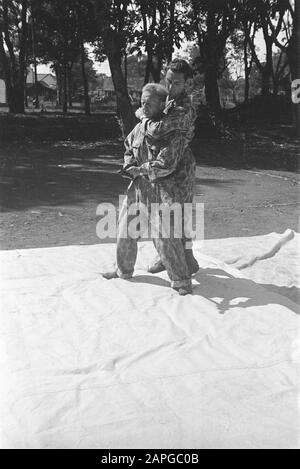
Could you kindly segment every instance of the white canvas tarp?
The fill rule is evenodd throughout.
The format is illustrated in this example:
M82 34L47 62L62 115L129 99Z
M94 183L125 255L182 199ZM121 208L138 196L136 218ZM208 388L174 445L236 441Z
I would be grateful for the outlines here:
M299 376L296 371L299 360L299 309L296 303L299 284L298 259L299 234L276 253L271 250L281 237L275 233L266 236L207 241L195 244L195 250L201 269L193 280L194 294L182 298L171 289L165 272L153 277L145 271L155 252L151 243L141 243L135 276L132 280L104 280L100 273L113 267L115 246L110 244L4 251L0 253L1 268L0 379L1 432L0 447L6 448L299 448Z

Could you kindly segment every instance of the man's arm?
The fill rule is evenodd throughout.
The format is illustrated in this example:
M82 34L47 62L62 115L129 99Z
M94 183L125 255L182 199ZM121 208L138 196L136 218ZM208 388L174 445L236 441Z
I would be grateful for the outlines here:
M154 121L150 119L146 119L146 136L158 140L161 138L165 138L174 132L184 132L188 130L190 126L189 123L194 121L196 116L196 110L192 104L191 98L187 96L180 105L176 104L174 101L170 101L166 107L164 111L164 115L160 121Z
M126 138L124 142L125 147L124 160L123 169L126 169L131 166L135 166L137 165L137 161L134 155L133 150L133 142L135 134L135 130L134 128Z
M151 141L161 141L160 150L154 161L149 161L136 168L133 168L131 173L133 177L148 175L150 181L165 177L173 173L176 169L184 151L185 147L189 142L187 134L190 132L190 128L193 126L196 115L196 110L192 103L191 97L187 96L183 101L180 106L173 101L168 104L165 110L165 116L159 121L153 121L150 119L144 119L146 135ZM142 118L142 114L138 117Z
M154 181L159 178L163 178L173 173L176 169L183 150L181 147L182 139L181 137L178 137L174 134L170 140L165 142L161 148L155 160L146 162L139 166L135 168L130 168L128 172L130 173L132 177L136 177L146 175L148 176L150 181Z
M170 136L167 142L161 146L160 150L155 160L149 162L148 169L148 176L151 182L159 178L163 178L171 174L177 169L179 161L184 151L184 145L182 145L183 139L182 135L174 132Z

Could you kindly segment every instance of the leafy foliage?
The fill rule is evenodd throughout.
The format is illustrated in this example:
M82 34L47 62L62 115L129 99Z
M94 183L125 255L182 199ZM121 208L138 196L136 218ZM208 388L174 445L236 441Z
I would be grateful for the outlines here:
M85 45L90 44L98 61L108 58L117 97L119 115L127 130L135 123L128 92L134 82L138 87L151 80L159 82L166 65L187 40L190 45L190 56L197 78L198 85L205 86L206 100L212 113L218 116L221 107L219 91L242 95L241 90L243 86L245 101L260 92L265 95L287 89L290 78L296 76L298 58L295 0L151 0L18 0L0 0L0 73L5 77L12 102L11 109L23 109L17 102L23 101L22 81L29 63L51 63L56 73L63 102L66 110L67 93L83 87L86 103L88 98L88 83L96 85L94 73L86 54ZM263 39L265 52L264 57L257 49L258 36Z

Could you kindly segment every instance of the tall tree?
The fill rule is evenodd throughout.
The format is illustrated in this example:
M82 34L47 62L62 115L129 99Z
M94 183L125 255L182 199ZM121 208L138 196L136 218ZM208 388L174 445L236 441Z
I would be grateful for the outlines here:
M93 42L97 36L97 26L94 13L94 9L93 4L91 0L75 0L75 4L77 19L77 30L78 40L80 52L80 58L82 78L83 86L84 90L85 112L88 116L90 113L89 82L88 80L87 65L88 61L85 46L85 42Z
M97 34L96 25L94 16L93 3L89 0L66 0L62 2L59 0L31 0L33 7L33 13L36 20L36 24L35 33L37 54L40 60L47 63L51 62L57 77L59 103L63 105L63 111L67 112L68 103L72 107L72 71L75 63L81 60L81 70L84 87L85 110L87 115L90 113L89 90L86 68L87 56L85 48L85 43L94 41Z
M299 4L298 0L291 1L287 0L278 0L273 3L272 15L267 16L267 20L275 46L277 46L282 53L287 57L291 73L292 79L296 77L297 61L297 30L299 27L299 20L296 15ZM274 18L278 17L281 21L274 25ZM279 32L281 33L281 38L277 37Z
M182 8L179 8L181 2L177 0L167 0L163 1L157 0L150 2L146 0L137 0L136 2L141 19L142 28L137 30L135 34L135 44L130 52L138 51L141 53L144 48L147 55L147 62L144 83L148 83L151 79L156 82L160 82L163 65L171 61L175 45L179 48L181 41L181 37L185 27L183 19L184 14Z
M289 80L290 74L289 62L286 54L282 51L278 51L277 53L273 54L273 94L277 96L280 86L284 86L287 80Z
M285 0L243 0L243 21L247 23L247 21L255 25L253 35L250 34L251 28L244 27L245 38L251 51L252 57L261 74L262 80L262 95L268 95L271 91L271 84L274 78L273 53L274 44L278 43L278 37L282 30L286 13L288 9L289 2ZM262 32L265 44L265 59L263 60L258 56L256 42L256 33L259 28Z
M72 70L71 77L71 86L70 84L72 96L76 96L81 95L84 99L84 86L82 72L82 64L80 58L79 61L74 63ZM89 87L93 90L97 89L100 85L100 80L94 67L94 64L92 60L86 57L85 58L85 72Z
M215 115L219 115L221 107L218 83L218 79L220 75L220 69L224 55L226 43L236 26L239 8L239 4L238 0L192 0L192 27L196 33L205 80L205 88L206 100L211 110Z
M95 11L95 15L104 50L108 58L116 95L118 112L120 118L122 131L123 135L127 135L132 129L136 123L136 118L132 107L127 88L122 62L127 44L128 35L132 33L132 15L134 15L133 5L130 0L93 0Z
M62 102L63 112L67 112L69 99L68 90L68 85L69 79L73 65L78 59L80 54L75 0L66 0L62 2L59 0L31 0L33 14L35 21L36 55L43 63L52 63L56 74L58 83L61 89L59 94Z
M10 113L24 113L25 109L24 105L25 87L26 61L27 32L28 30L27 20L28 0L19 1L13 0L0 0L0 58L4 71L6 85L8 105Z
M244 93L245 97L245 102L249 101L250 85L250 78L253 62L254 60L253 53L250 48L249 43L253 44L258 28L258 20L257 16L255 12L251 7L250 3L244 3L239 15L240 22L239 26L240 26L243 37L243 59L244 65L245 85L245 89Z

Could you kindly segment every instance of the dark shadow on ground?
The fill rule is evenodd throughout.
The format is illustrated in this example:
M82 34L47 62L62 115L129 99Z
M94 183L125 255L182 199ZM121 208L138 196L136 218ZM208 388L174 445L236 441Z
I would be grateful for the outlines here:
M62 141L54 143L15 143L2 145L0 150L1 162L1 170L0 191L1 195L0 208L1 212L20 211L39 206L47 206L51 207L75 205L79 206L88 200L97 204L107 202L116 203L120 194L125 194L129 181L116 174L123 162L123 144L118 141L105 140L96 142L80 142ZM238 179L196 178L196 184L219 187L228 186L232 187L241 183Z
M270 289L265 286L248 279L236 278L221 269L206 268L199 271L194 277L199 284L193 290L193 294L205 297L210 301L214 301L221 315L225 313L230 309L239 307L243 308L274 304L278 304L287 308L300 315L299 307L292 301L288 298L282 295L283 291L278 287L272 285ZM220 303L213 300L214 297L223 297L223 292L227 292ZM238 297L242 300L237 304L233 302L237 297L232 293L238 291ZM260 289L260 295L257 290Z
M195 182L196 186L198 184L202 186L208 185L209 186L222 187L225 185L227 185L231 187L237 184L242 184L245 182L244 181L236 179L227 179L205 178L201 178L195 177Z
M278 287L275 285L270 285L258 284L252 280L237 278L222 269L218 269L206 268L199 271L194 277L199 284L193 287L193 295L201 296L215 303L221 315L231 309L239 307L243 308L267 305L271 304L280 305L290 309L297 314L300 314L300 309L295 302L295 298L290 298L291 289L284 287ZM170 287L170 282L154 275L136 275L127 281L135 283L144 283L155 286ZM213 298L222 296L226 292L221 302L216 302ZM293 294L299 295L299 289L293 286ZM241 298L240 303L233 303L236 298ZM238 297L232 293L238 291ZM258 296L258 288L262 294Z
M156 286L170 287L170 282L167 281L157 276L153 275L136 275L129 280L129 281L135 283L143 283L150 284Z
M0 149L1 165L1 211L22 210L39 205L51 206L81 204L88 198L98 203L105 202L115 202L120 194L125 192L128 182L116 174L123 161L123 145L121 140L106 140L93 142L64 140L55 142L29 143L14 142L2 144ZM270 148L268 143L266 148L247 147L243 142L226 142L219 140L206 140L202 139L193 141L193 148L198 164L203 165L236 169L247 168L252 168L296 170L296 149L286 148L280 149ZM220 187L236 185L241 183L239 179L231 179L197 178L196 183L201 185Z
M295 303L300 305L300 293L300 289L295 286L291 287L278 286L270 284L261 284L261 287L262 286L270 291L288 298ZM300 310L300 306L299 307L299 312Z
M254 169L271 170L290 171L295 172L299 170L300 141L295 139L272 136L266 136L250 131L244 140L198 139L194 139L191 146L198 165L214 167L223 167L229 169Z
M0 153L5 155L2 159L2 164L0 188L1 194L1 211L19 211L39 205L52 206L82 204L87 198L97 203L118 201L118 194L125 193L128 182L116 173L122 164L122 153L119 146L112 142L108 144L99 142L91 147L80 143L77 147L70 143L62 142L62 144L50 145L11 145L6 148L1 148Z

